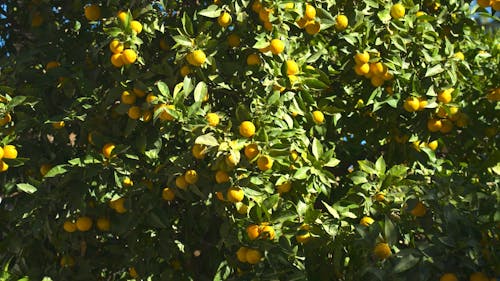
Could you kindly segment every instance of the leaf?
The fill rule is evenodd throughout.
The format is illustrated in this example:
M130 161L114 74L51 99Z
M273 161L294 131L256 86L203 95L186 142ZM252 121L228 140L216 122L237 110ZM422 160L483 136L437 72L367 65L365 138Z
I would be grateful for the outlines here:
M312 153L316 160L320 160L319 159L323 151L323 148L321 142L316 138L314 138L312 142Z
M198 16L199 15L210 18L218 18L221 12L219 9L220 8L216 5L210 5L205 9L198 12Z
M13 97L11 101L10 101L8 105L10 109L14 108L16 106L21 104L25 101L27 97L23 96L17 96Z
M425 76L426 77L430 77L438 74L443 72L444 71L443 67L439 64L427 69Z
M394 273L400 273L408 270L414 267L420 260L420 258L418 257L416 257L411 254L407 255L404 255L394 267L393 270Z
M184 36L178 35L176 36L172 36L172 38L177 44L188 47L192 47L192 41L188 38Z
M305 78L303 82L306 86L312 89L316 89L320 90L327 89L329 86L323 82L317 79L313 78Z
M380 156L377 160L375 164L375 168L378 172L379 175L381 175L385 174L386 170L386 164L383 158L383 156Z
M187 13L184 13L182 18L182 22L183 28L184 30L187 34L192 36L194 33L193 25L192 22Z
M326 203L327 202L322 201L323 205L324 205L328 212L329 213L335 218L338 219L340 218L340 216L337 210L336 210L331 206Z
M300 167L295 173L293 177L295 179L306 179L308 176L308 172L310 171L310 167Z
M391 245L396 243L397 241L397 233L395 227L393 223L388 216L385 217L384 228L384 235L387 242L387 243L391 244Z
M327 167L333 167L337 166L340 162L340 160L335 158L330 158L332 159L328 160L329 161L322 166Z
M29 194L31 194L37 191L37 188L34 186L30 184L26 183L20 183L16 185L19 190Z
M367 160L360 160L358 162L360 169L361 170L367 173L372 175L376 175L377 174L377 170L375 168L373 163Z
M51 168L44 177L47 178L55 177L55 176L63 174L67 172L66 167L68 166L65 164L61 164L63 165L58 165Z
M200 144L208 146L218 146L219 144L217 140L213 135L213 133L207 133L209 134L202 135L196 138L195 142L196 144Z
M196 86L194 90L194 98L195 102L201 102L208 93L208 88L205 82L201 81Z
M170 97L170 92L168 87L167 84L161 81L158 81L157 83L157 87L160 92L162 96L166 97Z

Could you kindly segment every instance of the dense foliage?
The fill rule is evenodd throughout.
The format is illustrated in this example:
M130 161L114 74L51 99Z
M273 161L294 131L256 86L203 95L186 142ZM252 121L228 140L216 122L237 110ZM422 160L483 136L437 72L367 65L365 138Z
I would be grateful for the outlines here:
M383 0L251 1L80 1L33 0L29 1L1 1L0 8L0 101L0 250L1 280L398 280L485 281L500 275L500 165L499 161L500 35L493 29L486 30L473 19L478 16L497 24L500 0L479 1L478 5L461 0L404 0L400 3Z

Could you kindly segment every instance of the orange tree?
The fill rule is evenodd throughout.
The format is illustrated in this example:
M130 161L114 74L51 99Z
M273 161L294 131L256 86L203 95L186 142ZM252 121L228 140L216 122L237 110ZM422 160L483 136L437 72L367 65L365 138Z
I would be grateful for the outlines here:
M488 280L500 274L500 215L498 130L500 44L498 32L485 30L473 20L473 13L498 24L499 0L479 1L478 5L461 0L345 1L336 0L300 1L128 1L34 0L1 2L0 119L0 257L3 280L327 280Z

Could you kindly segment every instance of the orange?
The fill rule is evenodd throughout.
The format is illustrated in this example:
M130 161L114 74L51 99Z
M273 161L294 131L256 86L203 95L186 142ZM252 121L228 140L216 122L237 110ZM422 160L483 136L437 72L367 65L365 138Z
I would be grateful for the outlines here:
M138 106L131 106L128 110L128 112L127 113L129 118L135 120L139 119L142 115L141 108Z
M432 150L435 151L438 147L438 141L436 140L430 142L426 145Z
M181 76L184 77L190 74L191 72L191 68L190 70L189 66L185 65L181 67L180 72Z
M272 39L270 43L270 51L275 55L277 55L283 52L285 48L285 44L279 39Z
M425 206L422 202L418 201L415 206L410 212L413 216L418 217L422 217L426 214L427 210Z
M121 95L121 102L125 104L130 105L134 104L136 101L136 97L134 93L130 93L129 91L123 91Z
M186 180L184 176L185 175L179 175L178 177L177 175L175 182L176 186L180 189L185 190L188 188L189 184Z
M244 121L240 124L239 128L239 132L241 136L248 138L252 137L255 133L255 131L256 129L254 124L250 121Z
M336 20L335 27L338 31L342 31L346 29L348 26L348 20L347 16L341 14L337 16Z
M123 57L121 53L116 53L111 56L111 61L112 65L118 68L123 66L124 64L122 57Z
M246 229L247 235L250 240L254 240L258 238L260 235L260 228L259 226L254 224L255 225L249 225Z
M379 87L383 85L384 81L384 79L382 77L378 76L375 76L371 77L370 81L372 85L372 86L377 87Z
M115 148L115 144L111 143L108 143L104 145L102 149L102 152L105 157L109 159L112 155L112 152Z
M45 68L47 71L54 68L60 67L61 64L57 61L51 61L47 63Z
M141 33L143 28L142 25L139 21L134 20L130 22L130 27L136 34L140 34Z
M254 53L249 55L248 56L246 61L247 63L247 65L252 66L260 65L261 61L261 60L258 54Z
M213 127L217 126L219 124L220 120L219 116L215 113L208 113L205 117L209 125Z
M404 109L409 112L414 112L420 109L420 103L418 99L419 98L414 97L408 97L405 101L403 105Z
M247 260L246 256L248 248L244 247L241 247L237 250L236 254L238 261L243 262L243 263L247 262Z
M122 182L125 187L129 187L133 186L133 182L129 177L125 177Z
M311 233L308 231L310 230L310 226L306 224L304 224L300 226L298 234L295 237L297 242L301 244L304 244L308 242L311 238Z
M119 198L115 200L109 202L110 207L114 209L116 212L121 214L126 212L127 209L124 207L125 199L126 198Z
M162 199L166 201L171 201L175 199L175 193L173 189L167 187L162 190Z
M309 4L306 4L305 6L304 17L305 19L310 20L314 20L316 16L316 11L315 7Z
M255 249L248 249L246 253L246 257L247 263L252 264L258 264L262 257L262 255L259 250Z
M273 240L275 236L275 232L273 228L272 227L268 225L265 225L260 227L260 234L264 240L265 239Z
M186 58L188 62L189 63L194 66L198 66L198 67L204 64L206 60L206 56L204 52L201 50L196 50L188 54Z
M133 50L131 49L127 49L122 52L122 58L123 62L125 65L134 63L135 62L137 58L137 53Z
M360 221L360 225L364 226L368 226L374 223L374 219L370 217L367 216L363 217Z
M76 224L70 221L65 221L63 225L63 228L66 232L71 233L75 232L77 229Z
M446 273L444 274L440 277L439 281L458 281L458 279L455 274L451 273Z
M390 12L391 17L395 19L399 19L403 17L404 17L405 13L405 7L400 3L396 3L398 4L395 4L391 7Z
M83 217L79 217L76 221L76 227L79 231L84 232L88 231L91 229L92 225L92 219L86 216L81 216Z
M129 275L133 278L138 278L139 276L135 268L136 267L130 267L129 270Z
M13 145L5 145L2 150L3 150L3 158L8 159L16 159L18 155L18 153L16 147ZM2 158L1 156L0 159Z
M254 0L251 7L252 9L255 13L259 13L262 8L262 5L259 0L255 0L255 2Z
M110 49L112 53L117 54L122 53L124 49L124 45L119 40L115 39L114 39L110 42L109 46L109 50Z
M195 184L197 182L199 177L196 171L194 170L188 170L187 172L186 170L184 177L186 182L190 184Z
M39 170L41 175L44 176L51 170L52 166L49 164L42 164Z
M442 123L440 119L432 118L430 119L429 119L427 123L427 127L430 132L435 132L439 131L442 127Z
M219 183L219 184L228 182L230 179L229 175L224 171L220 170L216 172L215 177L216 182Z
M375 201L380 202L384 201L385 199L385 194L380 192L379 192L375 194L374 197Z
M84 14L87 20L92 21L96 21L100 18L101 14L101 11L99 6L95 4L91 4L93 5L89 5L85 6L84 10Z
M279 194L281 194L289 192L291 190L292 184L290 181L287 181L281 184L276 187Z
M450 120L446 119L444 119L441 121L442 125L441 128L439 130L440 132L445 134L451 132L451 131L453 128L453 124Z
M101 217L97 219L97 228L102 231L109 231L110 229L110 221L109 219L104 217Z
M477 0L477 3L480 7L485 8L489 7L490 5L490 0ZM491 2L493 2L492 0Z
M12 121L12 118L10 114L8 113L6 113L3 118L0 119L0 126L4 126Z
M225 11L222 11L217 20L218 24L222 27L227 27L231 24L232 20L232 18L230 14Z
M52 123L52 127L55 129L63 129L61 128L65 127L65 122L63 121L57 121L59 122L54 122Z
M366 51L362 52L364 53L357 53L354 57L355 63L358 64L364 64L369 62L370 56L368 52Z
M204 145L198 144L194 144L192 148L192 154L195 158L200 160L204 158L206 155L206 148Z
M244 153L246 157L246 158L250 160L254 158L259 154L259 150L257 144L253 143L248 145L244 147Z
M489 281L489 279L484 273L480 272L474 272L476 273L472 273L469 278L470 281Z
M299 73L299 67L297 63L293 60L287 60L286 62L287 70L287 74L290 75L294 75Z
M228 189L227 194L227 200L234 203L243 201L244 195L244 191L240 188L236 187L232 187Z
M392 255L391 249L387 243L378 243L375 247L373 251L373 254L379 259L386 259Z
M427 99L424 97L420 97L418 98L419 102L419 106L418 110L421 111L425 109L428 103Z
M241 41L240 37L238 35L234 34L230 34L227 39L227 41L229 46L234 48L239 46Z
M452 56L456 59L461 60L465 60L465 57L463 53L461 52L457 52Z
M310 35L314 35L320 32L321 26L319 22L315 21L308 21L304 26L306 33Z
M324 121L324 114L320 111L317 110L312 112L312 116L314 123L318 124L322 124Z
M0 161L0 172L4 172L8 170L9 166L8 164L1 160Z
M123 11L119 11L117 15L118 19L123 23L125 23L127 21L128 17L129 17L128 12Z
M269 156L265 155L258 157L257 164L258 168L262 171L266 171L272 168L274 160Z
M160 110L161 112L159 115L159 119L163 121L173 121L174 119L174 117L166 110L175 110L175 106L171 104L167 105L168 104L160 104L156 106L154 110L156 111Z
M365 63L361 64L357 64L354 68L355 71L357 75L362 76L368 74L370 70L370 67L368 63Z
M449 88L440 92L437 97L438 101L443 103L446 104L450 102L451 102L452 98L451 94L454 90L454 88Z

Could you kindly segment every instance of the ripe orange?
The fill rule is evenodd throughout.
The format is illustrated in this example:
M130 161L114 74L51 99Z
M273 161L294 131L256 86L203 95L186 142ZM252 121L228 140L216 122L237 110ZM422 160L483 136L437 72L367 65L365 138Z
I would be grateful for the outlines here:
M123 11L119 11L117 15L117 18L123 23L124 23L128 20L129 14L128 16L128 12Z
M125 201L125 198L119 198L115 200L109 202L110 207L113 209L118 213L122 214L126 212L127 210L124 205Z
M465 60L465 57L463 53L461 52L457 52L452 56L456 59L461 60Z
M167 187L162 190L162 199L166 201L171 201L175 199L175 193L173 189Z
M368 63L365 63L361 64L357 64L354 68L355 71L357 75L362 76L368 74L370 70L370 67Z
M246 253L246 257L247 263L251 264L255 264L259 263L262 257L262 255L259 250L255 249L248 249Z
M252 66L260 65L261 61L261 60L258 54L254 53L249 55L248 56L246 61L247 63L247 65Z
M244 197L244 191L240 188L236 187L232 187L228 189L226 197L227 197L227 200L234 203L242 201Z
M76 224L70 221L65 221L63 225L63 228L66 232L71 233L75 232L77 229L77 228Z
M342 31L346 29L348 26L348 20L347 16L341 14L337 16L336 20L335 27L338 31Z
M387 243L378 243L375 247L373 251L373 254L379 259L386 259L392 255L391 249Z
M238 47L240 45L241 39L239 36L233 33L234 34L230 34L227 39L228 45L233 48Z
M320 32L321 27L320 23L316 21L307 21L304 26L306 33L310 35L314 35Z
M250 160L254 158L259 154L259 150L257 144L253 143L248 145L244 147L244 153L246 157L246 158Z
M129 187L133 186L133 182L128 176L124 178L122 182L125 187Z
M458 281L458 279L455 274L451 273L446 273L444 274L440 277L439 281Z
M289 192L291 190L292 184L290 181L287 181L281 184L276 187L279 194L281 194Z
M322 124L324 121L324 114L320 111L317 110L312 112L312 116L314 123L318 124Z
M156 113L156 111L161 111L161 113L159 115L159 119L163 121L173 121L174 119L174 118L167 110L167 109L171 110L175 110L175 106L171 104L167 105L168 104L158 104L160 105L156 105L154 109Z
M13 145L5 145L2 150L3 150L3 158L8 159L16 159L18 155L18 153L16 147ZM1 156L0 159L2 158Z
M236 254L238 261L243 262L243 263L247 262L247 260L246 256L248 248L244 247L241 247L237 250Z
M125 104L130 105L134 104L136 101L136 95L133 93L128 92L130 91L123 91L121 95L121 102Z
M86 216L81 216L83 217L79 217L76 221L76 227L79 231L84 232L88 231L91 229L92 225L92 219Z
M133 50L131 49L127 49L122 52L122 58L123 62L125 65L134 63L135 62L137 58L137 53Z
M229 182L230 178L228 174L224 171L220 170L216 172L215 177L216 182L220 184L223 183Z
M371 77L370 81L372 85L372 86L377 87L379 87L383 85L384 81L384 79L382 77L378 76L375 76Z
M453 124L450 120L446 119L442 119L444 120L441 120L442 125L440 129L439 130L440 132L445 134L451 132L451 131L453 128Z
M180 189L185 190L188 188L189 184L186 180L184 176L185 175L179 175L178 177L177 175L175 182L176 186Z
M193 65L198 67L204 64L206 60L206 54L201 50L195 50L187 55L186 58L189 64Z
M399 19L403 17L404 17L405 13L405 7L400 3L396 3L398 4L395 4L391 7L390 12L391 17L395 19Z
M286 62L287 70L287 74L290 75L294 75L299 73L299 67L297 63L293 60L287 60Z
M419 106L418 111L421 111L425 109L428 103L427 99L424 97L420 97L418 98L419 102Z
M425 206L422 202L418 201L415 206L410 212L413 216L418 217L422 217L426 214L427 210Z
M52 123L52 127L57 130L58 129L63 129L61 128L65 127L65 122L63 121L57 121L59 122L54 122Z
M256 129L254 124L250 121L244 121L240 124L239 128L239 132L241 136L248 138L252 137L255 133L255 131Z
M385 194L380 192L379 192L374 195L374 199L378 202L381 202L385 200Z
M129 270L129 274L133 279L134 277L134 279L139 277L139 276L135 268L136 267L130 267Z
M185 172L184 178L186 182L190 184L194 184L198 181L199 177L196 171L194 170L189 170Z
M304 224L300 226L298 234L295 237L297 242L301 244L304 244L308 242L311 238L311 233L308 231L310 230L310 226L306 224Z
M112 65L118 68L123 66L124 64L121 53L116 53L111 56L111 61Z
M366 51L362 52L364 53L357 53L354 57L355 63L358 64L364 64L369 62L370 56L368 52Z
M440 119L432 118L428 120L427 125L428 130L432 132L436 132L440 130L442 127L442 123Z
M96 21L100 18L101 14L101 11L99 6L95 4L91 4L93 5L89 5L85 6L84 10L84 14L87 20L92 21Z
M200 160L204 158L206 155L206 148L204 145L198 144L194 144L192 148L192 154L195 158Z
M257 164L258 168L262 171L266 171L272 168L274 160L269 156L265 155L258 157Z
M10 114L8 113L6 113L3 118L0 119L0 126L4 126L12 121L12 118Z
M111 143L108 143L104 145L102 149L102 152L105 157L109 159L112 155L112 152L115 148L115 144Z
M4 172L8 170L9 166L8 164L1 160L0 161L0 172Z
M97 228L102 231L109 231L110 229L110 221L109 219L104 217L101 217L97 219Z
M217 126L219 124L220 120L219 116L215 113L208 113L205 117L209 125L213 127Z
M141 33L143 28L142 25L139 21L134 20L130 22L130 27L136 34L140 34Z
M476 273L472 273L469 278L470 281L489 281L489 278L482 272L474 272Z
M279 39L272 39L270 43L270 51L275 55L277 55L283 52L285 48L285 44Z
M305 6L304 17L305 19L310 20L314 20L316 16L316 11L315 7L309 4L306 4Z
M222 27L227 27L231 24L232 20L232 18L230 14L225 11L222 11L217 20L218 24Z
M430 142L426 145L432 150L435 151L438 147L438 141L436 140Z
M374 219L370 217L366 216L362 218L361 217L360 224L360 225L364 226L368 226L374 223Z
M122 53L124 49L124 45L118 40L117 39L113 39L110 43L109 45L109 49L110 49L112 53L117 54Z
M265 225L260 227L260 236L264 239L266 239L273 240L275 236L275 232L274 228L268 225Z
M437 97L439 102L446 104L450 102L451 102L452 98L451 94L454 90L454 88L449 88L444 90L440 92L439 92Z
M420 103L418 99L419 98L414 97L408 97L405 101L403 105L404 109L409 112L414 112L420 109Z
M246 231L247 235L250 240L254 240L258 238L260 235L260 227L258 225L252 224L254 225L249 225L246 229Z
M127 113L129 118L135 120L139 119L142 115L141 108L138 106L131 106L128 110L128 112Z

